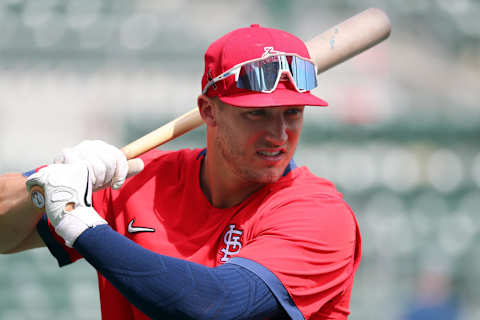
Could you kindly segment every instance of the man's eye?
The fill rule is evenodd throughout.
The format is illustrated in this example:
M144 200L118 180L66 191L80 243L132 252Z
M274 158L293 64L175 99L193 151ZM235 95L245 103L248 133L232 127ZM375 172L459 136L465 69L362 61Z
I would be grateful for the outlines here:
M264 110L251 110L253 111L249 111L248 113L250 116L254 116L259 117L257 116L262 116L266 113L265 112Z
M287 111L286 109L286 114L289 115L298 115L302 114L303 110L299 109L288 109Z

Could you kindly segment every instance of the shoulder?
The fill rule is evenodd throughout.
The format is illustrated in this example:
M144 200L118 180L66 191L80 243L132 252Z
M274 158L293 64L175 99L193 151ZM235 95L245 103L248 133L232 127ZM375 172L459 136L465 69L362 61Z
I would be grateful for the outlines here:
M144 168L140 173L128 178L120 190L111 191L110 188L105 189L104 193L112 192L115 194L123 194L127 193L131 190L137 190L149 184L165 183L166 184L174 182L184 175L183 173L193 168L198 157L202 150L203 149L184 149L172 151L166 151L154 149L140 156L144 163ZM161 180L157 178L161 176Z
M273 224L288 226L289 229L297 228L298 230L312 232L318 235L337 237L344 239L354 237L358 225L353 211L343 198L342 194L336 189L333 183L326 179L314 176L306 167L301 167L294 170L291 177L287 176L271 186L269 193L263 202L260 209L262 220L268 223L267 225Z
M269 187L269 202L274 205L281 205L287 202L302 200L321 200L325 201L327 199L343 202L343 196L336 188L332 182L324 178L318 177L311 173L307 167L299 167Z
M174 174L177 175L191 167L198 159L203 149L184 149L172 151L164 151L155 149L146 153L140 157L144 162L145 168L138 176L148 177L157 174L160 170L163 174L168 175Z
M152 149L139 157L144 161L145 167L153 165L163 165L169 163L175 163L194 160L197 156L198 157L203 149L185 149L170 151L165 151L157 149Z
M184 177L194 176L190 173L196 168L196 160L203 149L184 149L172 151L166 151L154 149L140 156L144 163L144 169L139 173L127 179L121 189L115 190L108 188L95 192L93 196L93 200L97 210L102 206L120 198L119 202L123 202L128 200L134 195L139 198L154 195L157 188L161 188L165 186L178 185Z

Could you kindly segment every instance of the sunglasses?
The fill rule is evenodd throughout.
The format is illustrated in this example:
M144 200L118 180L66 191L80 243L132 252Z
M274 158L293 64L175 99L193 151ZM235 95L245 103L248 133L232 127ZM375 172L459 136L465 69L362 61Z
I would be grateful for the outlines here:
M316 67L313 61L302 57L296 54L290 54L283 53L279 54L273 54L266 57L247 61L236 65L230 69L209 81L206 85L202 93L205 95L209 88L217 82L235 74L236 87L253 91L267 93L273 92L276 88L280 80L286 79L285 74L290 79L297 91L301 93L312 90L317 86Z

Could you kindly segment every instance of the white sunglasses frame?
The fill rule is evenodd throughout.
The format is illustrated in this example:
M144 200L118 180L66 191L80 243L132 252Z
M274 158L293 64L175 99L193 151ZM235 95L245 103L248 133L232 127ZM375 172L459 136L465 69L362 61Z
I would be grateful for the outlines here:
M217 82L226 78L232 75L235 75L235 82L237 82L239 77L240 71L242 66L255 62L264 60L272 57L279 56L294 56L302 60L306 61L311 62L315 69L315 76L318 72L317 67L314 61L310 59L306 58L294 53L274 53L263 57L250 60L240 63L234 66L228 70L219 75L208 82L202 92L202 94L206 94L209 88ZM287 73L288 77L295 88L298 92L303 93L310 90L304 90L298 89L296 85L292 75L289 69L279 60L280 68L274 85L271 90L267 90L257 91L264 93L271 93L276 89L281 77L285 73Z

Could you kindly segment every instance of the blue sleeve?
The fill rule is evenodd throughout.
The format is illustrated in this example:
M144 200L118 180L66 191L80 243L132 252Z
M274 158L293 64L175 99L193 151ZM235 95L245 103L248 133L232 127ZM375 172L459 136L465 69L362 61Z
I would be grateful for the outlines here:
M269 288L272 293L291 319L304 319L304 316L295 304L292 299L288 292L285 288L280 280L269 270L265 267L251 260L244 258L238 257L234 257L228 261L230 264L234 264L245 268L251 271L257 276L263 280L263 281Z
M52 255L56 258L59 265L61 267L65 266L73 262L72 261L68 253L61 244L57 242L57 241L53 236L48 226L48 219L45 213L41 218L37 224L37 231L40 236L46 245Z
M36 172L36 169L33 169L22 173L23 176L27 178Z
M74 247L81 255L107 279L134 305L151 318L156 319L172 318L177 319L278 319L289 318L270 289L261 278L247 268L235 263L229 263L213 268L187 261L158 254L144 248L114 231L107 224L86 230L75 242Z

